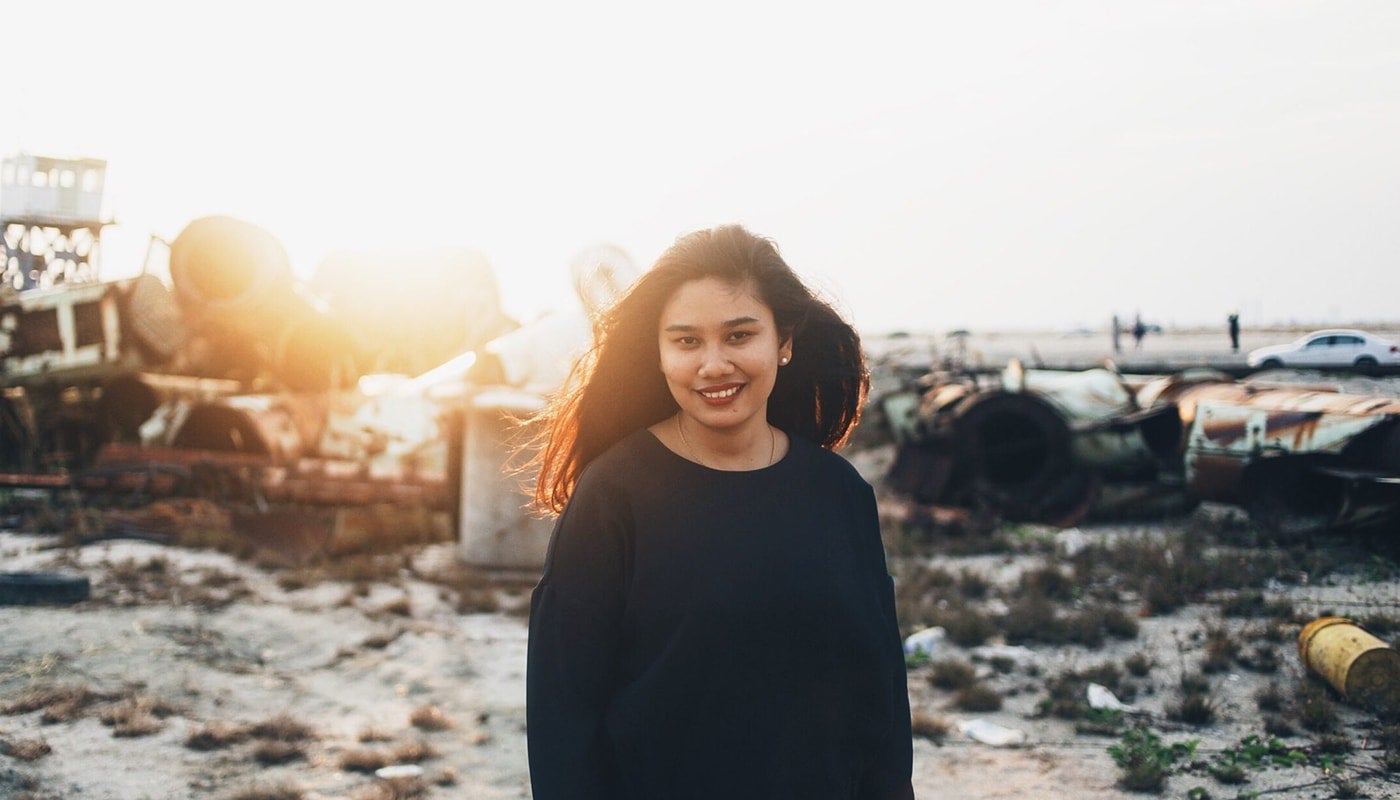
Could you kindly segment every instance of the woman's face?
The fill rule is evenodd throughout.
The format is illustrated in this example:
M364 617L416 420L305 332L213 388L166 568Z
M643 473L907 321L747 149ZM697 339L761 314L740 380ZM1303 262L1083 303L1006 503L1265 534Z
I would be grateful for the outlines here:
M670 391L684 415L709 428L733 430L747 425L766 425L767 401L773 389L780 358L790 358L791 341L781 341L771 309L760 299L751 283L732 284L712 277L684 282L662 309L658 332L661 369Z

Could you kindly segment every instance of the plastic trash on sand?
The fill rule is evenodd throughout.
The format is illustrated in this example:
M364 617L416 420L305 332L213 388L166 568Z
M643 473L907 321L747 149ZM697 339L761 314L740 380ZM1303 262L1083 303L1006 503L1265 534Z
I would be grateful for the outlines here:
M384 779L392 779L415 778L421 777L425 771L421 766L413 764L406 764L402 765L393 765L380 768L375 771L375 776Z
M906 656L921 652L931 656L936 649L946 637L946 630L941 627L932 627L912 633L904 642L904 649Z
M995 724L979 718L970 720L960 720L957 724L958 730L964 735L973 740L990 745L1000 747L1006 747L1017 746L1025 743L1027 738L1025 732Z
M1073 557L1088 547L1091 542L1090 538L1078 528L1069 528L1058 533L1054 538L1064 556Z
M1090 683L1087 688L1087 699L1091 708L1118 711L1133 711L1135 707L1122 703L1107 687L1094 683Z

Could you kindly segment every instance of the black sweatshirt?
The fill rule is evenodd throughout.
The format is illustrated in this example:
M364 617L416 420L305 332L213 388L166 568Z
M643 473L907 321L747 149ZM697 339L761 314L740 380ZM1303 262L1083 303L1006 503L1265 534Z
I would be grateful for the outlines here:
M543 575L532 596L527 681L528 745L535 800L666 800L670 798L848 800L912 799L910 718L903 656L872 489L843 458L794 436L787 456L768 468L741 472L716 471L683 459L642 429L616 445L587 468L553 532Z

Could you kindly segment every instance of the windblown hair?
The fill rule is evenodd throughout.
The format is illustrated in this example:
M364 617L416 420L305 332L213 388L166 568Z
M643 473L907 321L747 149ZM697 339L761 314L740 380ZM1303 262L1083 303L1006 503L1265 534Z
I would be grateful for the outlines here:
M574 366L567 384L538 418L544 443L534 460L539 468L533 500L539 508L561 512L585 467L620 439L675 414L678 408L660 368L659 325L664 306L684 283L714 277L734 285L750 285L773 313L780 341L793 337L791 362L778 370L767 412L768 421L778 428L832 450L842 444L858 421L868 389L869 378L858 333L829 305L807 288L781 257L775 244L735 224L685 234L607 311L595 329L595 344Z

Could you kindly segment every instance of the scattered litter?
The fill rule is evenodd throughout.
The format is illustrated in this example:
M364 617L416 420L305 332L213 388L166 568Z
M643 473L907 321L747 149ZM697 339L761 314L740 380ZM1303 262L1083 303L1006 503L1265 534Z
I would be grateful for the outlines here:
M90 597L90 582L87 576L48 572L17 572L0 572L0 605L65 605L80 602Z
M393 765L380 768L375 771L375 775L382 779L401 779L422 777L424 771L421 766L414 764L405 764L403 765Z
M1076 527L1063 530L1055 535L1055 540L1064 556L1073 558L1092 543L1089 537Z
M961 720L957 722L958 730L964 735L976 741L998 747L1004 747L1017 746L1025 743L1027 737L1024 731L1008 728L979 718L970 720Z
M942 627L937 626L914 632L904 641L904 649L906 656L921 652L931 656L933 652L946 638L946 630Z
M1087 697L1089 705L1095 709L1118 711L1134 711L1135 707L1122 703L1107 687L1094 683L1089 683L1087 690Z

